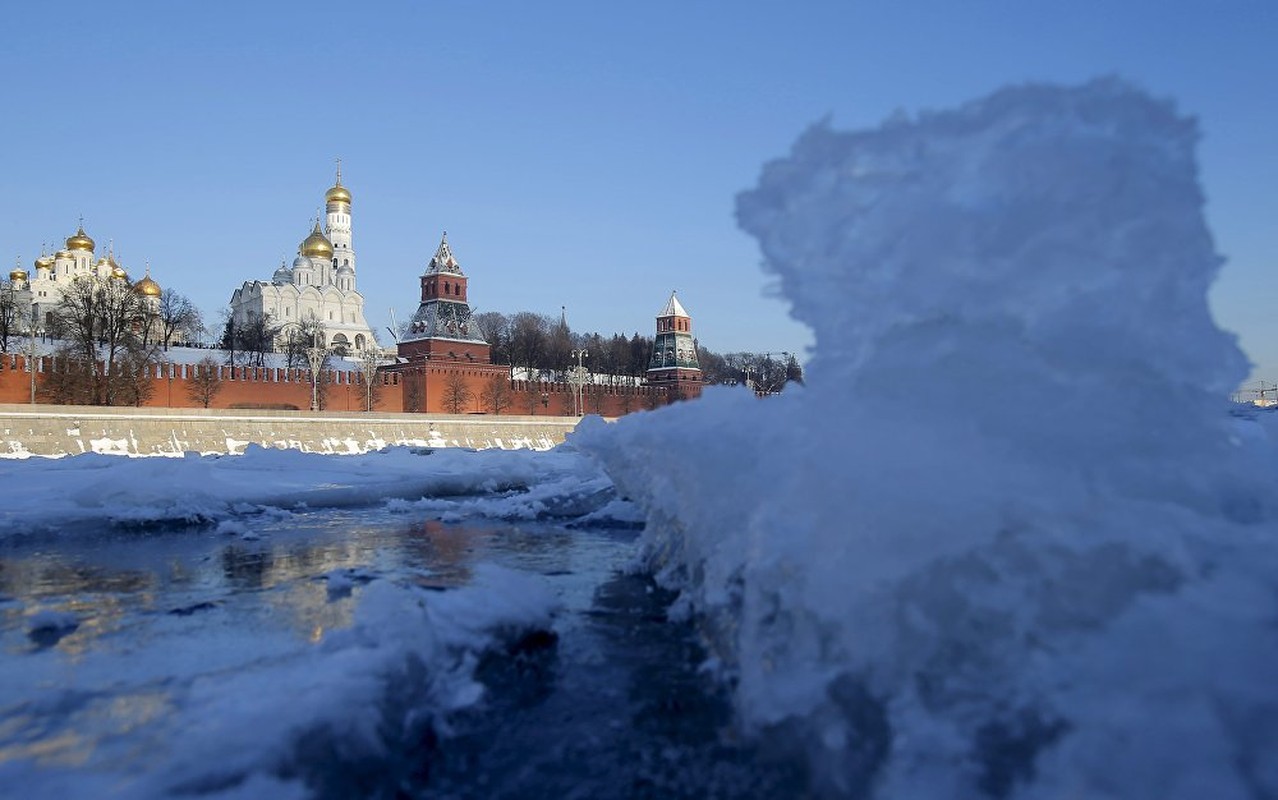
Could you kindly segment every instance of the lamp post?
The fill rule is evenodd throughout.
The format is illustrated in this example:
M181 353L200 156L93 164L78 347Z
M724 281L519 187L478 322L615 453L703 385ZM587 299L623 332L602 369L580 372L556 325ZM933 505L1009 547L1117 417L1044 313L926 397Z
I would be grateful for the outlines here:
M312 398L311 411L318 411L318 393L319 371L327 354L321 343L321 334L316 333L311 347L307 348L306 354L311 368Z
M30 373L30 402L33 406L36 401L36 382L37 360L39 356L39 342L45 331L39 326L34 324L34 319L33 324L29 331L29 346L27 354L27 366Z
M584 349L578 350L570 350L570 356L577 359L574 377L575 391L575 416L582 416L582 395L585 379L585 370L581 361L589 355L588 350Z

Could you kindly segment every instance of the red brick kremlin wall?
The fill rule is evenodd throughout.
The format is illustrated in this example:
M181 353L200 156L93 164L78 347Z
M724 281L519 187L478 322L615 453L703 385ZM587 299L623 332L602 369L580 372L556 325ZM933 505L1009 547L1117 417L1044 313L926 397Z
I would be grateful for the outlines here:
M484 402L482 393L493 375L510 376L508 366L460 362L439 363L426 362L378 370L378 398L373 410L388 412L417 411L434 414L448 413L445 407L446 380L451 373L461 374L472 397L462 413L492 413L492 406ZM265 408L310 410L311 388L307 370L222 366L220 388L209 407L222 409ZM679 393L686 399L700 394L700 386L689 385L677 390L663 386L624 386L586 385L583 390L583 412L612 417L669 404ZM574 412L574 387L567 383L509 381L509 404L499 412L505 415L571 416ZM196 366L187 364L153 366L151 396L143 405L147 407L195 408L201 406L187 394ZM335 411L362 411L365 407L363 376L359 370L328 370L325 409ZM28 403L30 399L30 376L24 355L0 353L0 403ZM38 359L37 388L52 363L52 358Z

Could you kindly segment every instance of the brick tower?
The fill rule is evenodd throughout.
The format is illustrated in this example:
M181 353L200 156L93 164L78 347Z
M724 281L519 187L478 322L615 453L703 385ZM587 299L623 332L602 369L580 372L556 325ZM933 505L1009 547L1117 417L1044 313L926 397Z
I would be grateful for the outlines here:
M647 381L650 386L666 388L670 400L694 398L701 394L702 377L692 332L692 320L672 291L671 297L656 318L656 333L653 352L647 372Z
M419 307L402 339L398 342L398 355L410 360L447 358L485 365L491 362L491 348L474 326L467 298L467 279L453 255L445 232L437 250L420 279L421 294Z

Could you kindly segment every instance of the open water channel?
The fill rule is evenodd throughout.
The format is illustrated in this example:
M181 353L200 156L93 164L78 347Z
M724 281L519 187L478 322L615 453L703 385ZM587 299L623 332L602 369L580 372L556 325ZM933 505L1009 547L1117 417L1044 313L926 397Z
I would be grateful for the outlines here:
M802 768L736 737L727 699L699 668L705 657L690 626L666 620L669 597L645 578L624 573L637 533L634 529L568 527L562 524L445 523L426 515L379 509L339 509L258 516L235 525L70 531L0 542L0 796L25 797L55 792L65 796L570 797L779 797L805 794ZM361 668L344 649L306 661L354 629L376 641L363 649L391 650L425 630L359 621L359 605L373 586L388 582L425 600L467 590L477 572L494 567L536 577L558 600L549 628L517 631L472 652L456 651L447 663L410 659L362 695L349 689ZM484 689L478 701L441 707L440 694L417 690L460 663Z

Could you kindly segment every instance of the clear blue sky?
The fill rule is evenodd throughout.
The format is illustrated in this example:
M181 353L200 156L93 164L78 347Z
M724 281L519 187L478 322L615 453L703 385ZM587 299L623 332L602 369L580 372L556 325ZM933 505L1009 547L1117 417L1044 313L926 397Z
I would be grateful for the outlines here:
M565 305L574 329L648 333L670 290L677 288L704 345L716 350L802 350L811 339L770 293L755 244L734 226L734 195L753 184L764 161L784 154L804 127L827 116L841 129L872 126L894 112L951 106L1016 81L1080 82L1106 72L1125 76L1200 118L1205 136L1200 153L1212 227L1227 263L1212 300L1219 322L1238 333L1263 378L1278 380L1278 154L1278 2L1229 2L643 2L188 3L167 1L122 3L15 3L5 11L1 254L29 265L42 243L70 236L80 214L103 247L109 238L135 277L150 259L154 278L191 296L213 321L242 280L266 279L307 233L339 156L354 199L354 243L369 322L382 330L393 306L402 321L415 309L418 277L446 228L478 310L558 312Z

